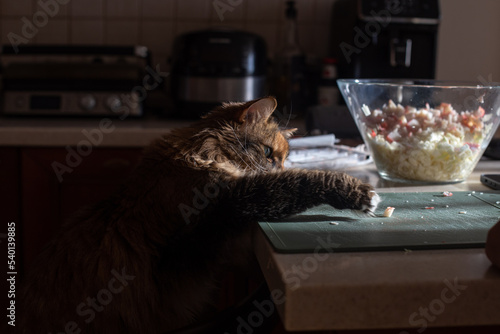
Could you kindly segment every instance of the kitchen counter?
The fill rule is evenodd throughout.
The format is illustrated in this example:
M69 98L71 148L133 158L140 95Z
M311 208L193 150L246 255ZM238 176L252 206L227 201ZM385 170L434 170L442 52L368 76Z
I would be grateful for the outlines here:
M285 254L275 252L263 232L258 230L255 237L255 252L270 289L275 296L277 306L286 330L353 330L357 329L408 328L420 332L427 327L458 326L500 325L500 270L492 267L482 248L438 250L364 252ZM373 165L361 168L353 168L346 171L376 186L378 192L445 191L476 191L489 190L479 182L479 174L498 172L500 168L500 161L481 161L472 175L463 183L434 186L412 186L381 180Z
M60 147L77 145L82 141L86 140L99 147L145 147L153 140L175 128L184 127L190 124L195 120L160 118L149 116L144 118L129 119L111 118L5 118L0 118L0 146L24 146L47 147L51 146ZM290 127L298 127L300 135L305 133L304 120L297 119L290 122Z
M151 117L142 119L97 118L93 119L85 118L6 118L0 119L0 146L57 146L76 145L82 141L89 140L95 145L103 147L143 147L147 145L154 139L159 137L174 128L186 126L192 122L188 120L172 120Z

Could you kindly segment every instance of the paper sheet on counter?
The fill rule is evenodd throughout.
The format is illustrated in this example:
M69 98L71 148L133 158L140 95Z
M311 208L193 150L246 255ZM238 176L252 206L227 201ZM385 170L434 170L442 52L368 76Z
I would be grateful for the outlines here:
M334 145L337 141L334 135L327 135L315 136L292 139L289 141L290 147L290 152L285 164L286 168L326 169L342 169L348 167L363 165L372 162L372 160L364 145L353 147L341 145Z

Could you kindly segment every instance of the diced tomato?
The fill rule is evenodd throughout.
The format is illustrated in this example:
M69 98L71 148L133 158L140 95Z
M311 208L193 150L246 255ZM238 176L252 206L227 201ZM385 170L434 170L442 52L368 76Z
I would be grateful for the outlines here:
M466 144L472 149L474 150L479 148L479 144L473 143L471 143L467 142Z
M451 104L447 103L441 103L441 104L439 107L439 108L441 111L441 116L444 117L445 117L451 114L455 114L456 113L452 107Z
M474 114L474 116L479 117L477 118L482 118L485 114L485 110L481 107L480 106Z
M462 115L462 119L461 124L468 128L472 131L483 128L482 127L482 123L479 119L474 116L470 115Z

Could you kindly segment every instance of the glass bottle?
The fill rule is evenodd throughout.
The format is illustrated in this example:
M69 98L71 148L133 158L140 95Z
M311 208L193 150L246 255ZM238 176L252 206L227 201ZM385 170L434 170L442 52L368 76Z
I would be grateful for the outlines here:
M297 10L295 6L295 1L287 1L285 13L286 18L285 22L283 39L281 41L281 46L277 53L275 60L275 90L280 108L286 108L285 112L294 114L294 116L304 114L305 110L305 68L305 56L299 44L297 18Z

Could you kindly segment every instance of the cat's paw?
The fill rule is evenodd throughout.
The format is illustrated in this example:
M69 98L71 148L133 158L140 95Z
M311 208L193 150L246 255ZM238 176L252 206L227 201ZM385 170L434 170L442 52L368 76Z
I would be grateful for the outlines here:
M370 197L369 204L363 204L362 207L362 211L369 214L373 215L373 213L377 207L381 200L380 196L373 190L372 190L368 192L368 196Z

